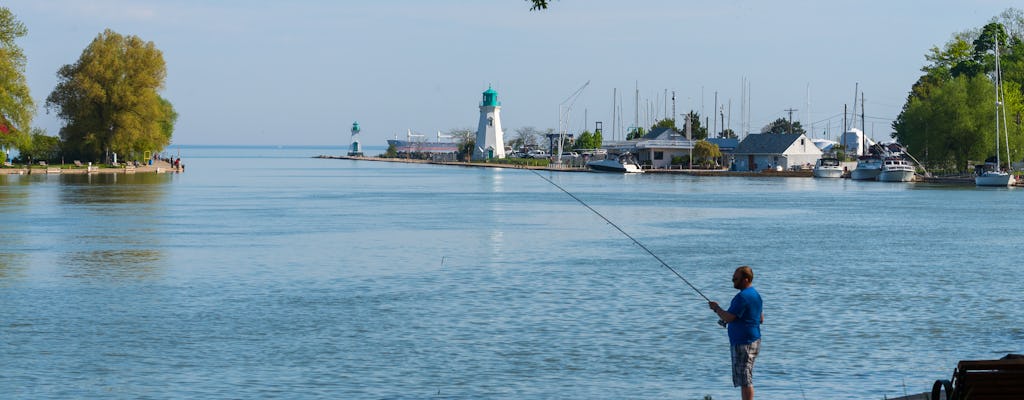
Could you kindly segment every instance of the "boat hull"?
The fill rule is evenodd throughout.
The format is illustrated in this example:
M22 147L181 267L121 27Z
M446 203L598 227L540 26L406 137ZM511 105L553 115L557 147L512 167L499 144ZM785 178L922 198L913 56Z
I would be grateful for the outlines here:
M813 171L813 176L817 178L841 178L843 174L843 170L838 167L815 167Z
M596 172L619 173L640 173L644 172L636 164L623 164L610 160L602 160L600 161L588 162L586 165L589 170Z
M458 153L458 144L453 142L438 142L416 141L411 141L394 139L390 139L386 142L391 146L393 146L397 152L420 153Z
M856 180L876 180L879 175L882 171L880 169L870 168L858 168L851 172L851 179Z
M989 171L975 177L976 186L1005 187L1012 185L1015 183L1013 176L1007 173L1001 172L995 172Z
M881 171L878 176L878 181L887 182L910 182L914 181L915 172L912 170L909 171L905 170L892 170L890 171Z

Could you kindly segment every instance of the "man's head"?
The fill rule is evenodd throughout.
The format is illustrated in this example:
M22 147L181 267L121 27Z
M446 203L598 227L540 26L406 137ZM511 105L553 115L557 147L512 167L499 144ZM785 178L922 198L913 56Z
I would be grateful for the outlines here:
M734 288L742 290L752 285L754 277L752 269L748 266L739 266L735 271L732 279L734 286Z

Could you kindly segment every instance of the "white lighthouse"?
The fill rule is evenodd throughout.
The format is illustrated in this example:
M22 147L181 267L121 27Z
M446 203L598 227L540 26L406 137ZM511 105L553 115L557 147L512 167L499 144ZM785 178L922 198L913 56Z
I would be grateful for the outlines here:
M489 87L487 91L483 92L483 98L480 105L480 116L476 138L476 149L474 149L472 159L475 160L484 160L494 158L505 158L503 134L500 118L500 102L496 91Z
M358 122L354 122L351 131L351 149L348 153L348 156L363 156L360 146L359 139L360 128Z

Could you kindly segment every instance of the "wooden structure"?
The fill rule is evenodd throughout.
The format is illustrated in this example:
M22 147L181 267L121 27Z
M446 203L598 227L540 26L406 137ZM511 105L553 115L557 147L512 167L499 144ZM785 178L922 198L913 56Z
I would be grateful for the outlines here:
M939 380L935 382L931 395L932 400L941 400L940 396L944 390L946 400L983 400L1024 399L1024 357L1011 355L999 360L963 360L958 363L951 380Z

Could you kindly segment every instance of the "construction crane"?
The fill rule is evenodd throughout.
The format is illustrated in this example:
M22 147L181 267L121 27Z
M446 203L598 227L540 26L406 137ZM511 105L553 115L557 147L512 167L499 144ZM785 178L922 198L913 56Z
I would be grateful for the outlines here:
M563 145L565 137L568 133L570 115L574 104L585 88L589 86L590 82L589 80L584 84L565 100L559 104L559 138L556 164L561 165L561 157L563 150Z

